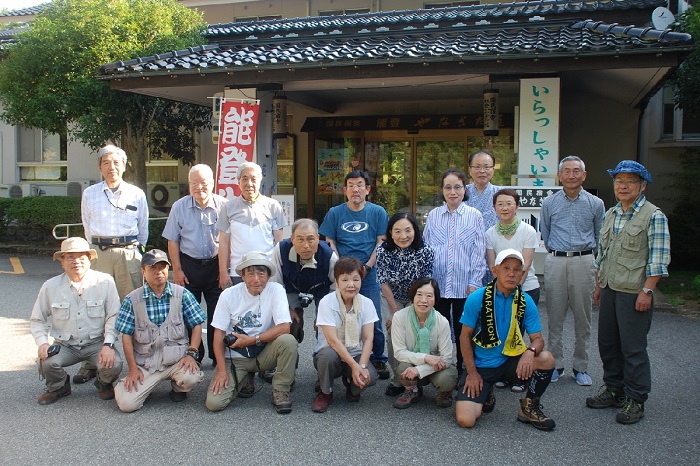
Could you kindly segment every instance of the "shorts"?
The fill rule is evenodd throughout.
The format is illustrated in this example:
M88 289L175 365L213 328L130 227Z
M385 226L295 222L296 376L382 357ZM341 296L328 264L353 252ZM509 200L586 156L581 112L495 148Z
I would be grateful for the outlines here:
M478 396L474 398L468 396L463 390L465 384L467 373L463 373L459 380L456 398L457 401L470 401L482 404L485 403L494 384L499 381L503 381L512 384L520 384L525 383L516 374L518 364L522 355L509 357L501 366L493 368L483 368L477 369L483 380L483 386Z

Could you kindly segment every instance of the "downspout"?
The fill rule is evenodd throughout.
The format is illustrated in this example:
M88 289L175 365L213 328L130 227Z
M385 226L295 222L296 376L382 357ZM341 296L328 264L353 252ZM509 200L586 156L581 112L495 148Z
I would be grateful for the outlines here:
M640 108L640 112L638 118L637 138L636 157L636 161L641 162L641 158L642 154L641 153L643 142L643 136L642 125L643 119L646 109L648 105L648 100L646 100Z

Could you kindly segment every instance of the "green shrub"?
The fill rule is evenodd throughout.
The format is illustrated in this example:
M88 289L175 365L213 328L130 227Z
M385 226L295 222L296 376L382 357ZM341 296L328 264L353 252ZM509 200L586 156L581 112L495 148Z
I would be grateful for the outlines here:
M693 289L695 293L696 297L700 299L700 275L697 275L693 277L693 282L692 280L693 285Z

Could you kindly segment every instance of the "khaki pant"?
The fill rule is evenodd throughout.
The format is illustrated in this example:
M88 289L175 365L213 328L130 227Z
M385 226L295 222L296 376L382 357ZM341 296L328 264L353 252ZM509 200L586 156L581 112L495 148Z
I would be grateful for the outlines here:
M451 392L454 388L457 382L457 368L453 365L449 365L444 369L434 373L421 379L408 380L401 379L402 384L404 387L408 387L417 385L424 386L432 383L438 391L443 392L447 391ZM399 362L396 368L399 377L402 372L411 367L416 367L412 364L403 362Z
M295 367L297 356L298 342L291 334L284 334L277 337L274 341L268 342L263 350L254 358L225 358L226 367L229 377L229 384L219 395L214 395L211 390L207 390L206 407L211 411L219 411L227 407L238 394L241 387L245 386L246 378L254 376L254 372L263 372L275 368L277 369L272 380L273 389L289 393L295 377ZM231 369L231 364L235 365L236 377L235 379ZM234 382L237 377L238 385Z
M172 390L175 392L190 392L202 381L204 374L201 370L193 373L188 369L183 367L179 367L179 363L176 363L162 371L156 371L153 373L149 373L141 367L137 367L143 373L143 383L137 383L138 390L132 387L131 392L126 391L123 378L115 387L115 399L120 410L124 412L132 412L142 408L145 400L160 382L170 378Z
M117 379L122 369L122 361L119 352L115 350L116 362L112 368L105 368L98 363L99 359L99 354L103 346L103 341L103 340L80 347L59 343L61 348L59 353L43 361L39 361L40 369L43 373L46 380L46 386L49 391L56 391L65 385L67 373L63 368L85 361L93 366L97 368L97 380L101 383L110 384Z
M114 278L120 300L123 301L127 294L139 287L143 285L143 279L141 271L141 255L136 245L132 246L107 248L103 250L97 246L93 246L97 253L97 257L92 265L92 269L111 275Z

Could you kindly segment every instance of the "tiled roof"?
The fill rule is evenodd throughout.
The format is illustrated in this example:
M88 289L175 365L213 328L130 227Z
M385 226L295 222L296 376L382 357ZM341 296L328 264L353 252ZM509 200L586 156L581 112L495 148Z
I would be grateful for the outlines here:
M479 21L501 22L518 19L522 20L547 15L549 19L564 15L575 15L582 19L591 17L591 13L608 11L645 10L668 5L665 0L535 0L531 1L496 4L487 4L459 7L367 13L346 15L284 19L253 22L239 22L210 25L206 34L214 41L220 41L219 37L277 34L334 33L346 32L352 29L375 28L386 28L390 30L398 30L425 27L437 27L447 23L459 25L465 22L473 24Z
M510 60L533 56L543 59L550 57L595 55L593 56L692 50L692 36L681 33L590 21L538 22L510 23L477 27L465 27L452 31L439 30L429 34L424 31L420 34L345 36L340 37L328 36L281 41L252 41L224 46L212 45L193 47L185 50L104 65L100 72L107 76L181 74L191 72L270 69L340 66L386 63L420 63L481 60Z
M25 8L11 10L3 13L0 13L0 17L28 16L38 14L45 10L49 6L51 2L47 2L39 5L34 6Z

